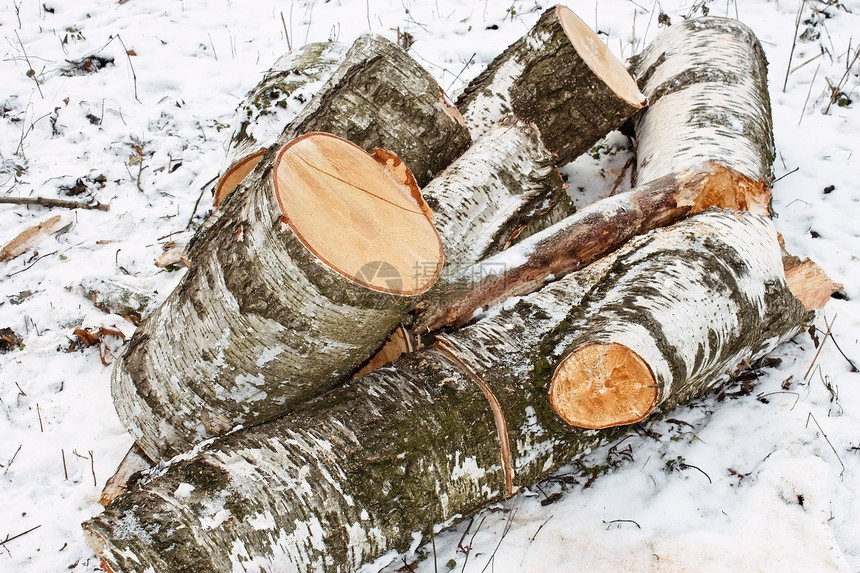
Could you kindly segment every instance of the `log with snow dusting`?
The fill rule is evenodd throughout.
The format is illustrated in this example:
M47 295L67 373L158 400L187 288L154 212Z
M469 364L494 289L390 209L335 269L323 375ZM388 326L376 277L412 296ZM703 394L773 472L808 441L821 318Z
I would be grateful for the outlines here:
M594 32L566 6L558 5L546 11L527 34L508 48L468 85L456 102L474 138L480 136L505 114L512 111L519 119L536 124L548 149L557 155L559 164L567 163L586 151L609 132L619 127L645 104L645 98L628 72Z
M666 409L720 385L740 361L762 355L798 329L806 313L785 285L776 235L770 219L746 213L719 210L700 213L678 224L635 239L617 252L550 285L493 316L438 340L439 345L402 357L391 366L346 383L278 420L227 435L189 454L110 504L103 514L84 524L86 538L112 572L281 570L351 572L393 550L406 551L417 532L429 534L434 524L451 522L542 478L586 449L621 435L614 431L586 431L570 426L554 410L547 394L562 362L586 341L630 344L652 366L660 386L660 404ZM639 311L666 322L664 331L636 321Z
M442 245L410 171L393 155L380 151L371 157L355 145L332 135L311 133L280 148L272 169L254 170L242 191L226 200L221 216L199 236L192 266L161 307L145 319L116 363L111 388L119 417L148 456L155 461L189 450L195 443L241 425L250 425L271 419L353 373L381 344L415 302L413 297L431 286L442 271Z
M770 101L767 86L767 62L759 41L748 27L737 20L715 17L705 17L683 21L667 28L632 62L631 70L650 103L634 120L637 152L637 185L712 160L729 166L749 177L771 184L774 149Z
M446 263L445 275L450 275L502 250L519 229L540 213L560 201L569 200L564 183L554 163L552 154L546 149L535 127L507 115L484 134L458 159L421 191L434 213L434 222L443 240Z
M295 138L312 131L328 132L348 140L370 152L375 148L382 148L395 154L409 167L421 188L470 146L471 138L461 115L432 76L401 48L379 35L367 34L358 38L344 55L338 43L313 44L294 50L282 58L239 108L250 117L231 137L228 154L231 164L217 185L217 205L260 163L270 164L276 149ZM287 93L306 97L308 91L319 88L304 107L281 98ZM280 69L293 63L302 66L302 75L297 77ZM278 102L289 102L285 109L279 110ZM279 95L272 104L273 90ZM254 124L262 118L262 125Z

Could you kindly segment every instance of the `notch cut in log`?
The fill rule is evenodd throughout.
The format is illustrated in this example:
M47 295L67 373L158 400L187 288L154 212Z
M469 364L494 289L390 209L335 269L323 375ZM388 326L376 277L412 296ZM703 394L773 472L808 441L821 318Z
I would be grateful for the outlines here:
M673 298L674 308L697 324L709 324L711 307L702 303L702 293L726 306L726 327L733 317L739 322L714 344L706 328L695 329L690 344L667 346L675 377L661 395L661 407L668 409L718 386L740 361L762 355L798 330L807 314L786 288L772 221L746 213L712 211L640 237L613 254L542 289L497 314L445 337L446 353L431 347L400 358L394 365L345 383L277 420L221 437L115 500L103 513L84 524L85 537L114 572L288 570L347 573L393 550L407 551L416 533L430 534L434 525L463 517L557 470L581 452L624 435L618 430L596 432L572 427L558 416L546 396L552 377L559 364L578 343L606 308L604 300L637 293L658 304ZM677 292L644 291L636 285L649 286L655 275L662 286L670 278ZM696 271L683 277L694 282L684 286L674 272L691 262ZM500 425L491 402L474 377L495 397L504 424ZM502 426L508 437L509 456L503 455L498 430ZM704 354L688 351L700 344Z
M571 161L589 149L606 134L620 126L646 104L646 100L623 65L589 27L566 6L558 5L546 11L532 29L522 38L510 46L467 86L457 103L474 138L478 137L508 112L512 112L517 118L536 125L548 149L556 154L559 165Z
M772 171L774 148L770 100L767 85L767 62L759 41L749 27L736 20L713 16L686 20L664 29L644 51L633 59L631 70L650 103L634 120L637 149L636 185L713 160L729 166L754 180L760 180L770 187L773 180Z
M188 450L196 443L240 425L253 425L278 416L351 374L377 350L414 302L412 297L433 285L443 266L442 245L409 169L393 155L380 150L372 156L353 144L329 134L310 133L281 148L272 168L253 171L241 194L225 202L222 215L198 237L196 255L188 272L160 308L144 320L116 364L111 390L120 419L149 457L156 461Z

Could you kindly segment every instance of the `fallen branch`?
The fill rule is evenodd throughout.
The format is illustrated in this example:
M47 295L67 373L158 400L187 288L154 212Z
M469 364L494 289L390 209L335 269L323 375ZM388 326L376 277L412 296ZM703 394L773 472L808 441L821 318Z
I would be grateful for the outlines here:
M414 332L422 334L447 326L458 327L469 321L477 310L493 306L512 296L521 296L540 289L550 278L558 279L568 273L582 268L618 248L634 236L677 222L686 216L710 207L741 209L766 215L770 194L762 185L728 168L713 163L700 173L691 170L658 179L627 192L594 203L562 221L498 254L447 277L427 293L413 326Z
M88 202L82 201L67 200L42 197L14 197L2 196L0 199L0 204L31 205L37 205L51 208L55 207L73 209L83 209L109 211L111 205L93 201Z
M23 536L41 527L41 524L30 529L11 537L7 534L6 538L0 541L0 546L4 546L7 543Z

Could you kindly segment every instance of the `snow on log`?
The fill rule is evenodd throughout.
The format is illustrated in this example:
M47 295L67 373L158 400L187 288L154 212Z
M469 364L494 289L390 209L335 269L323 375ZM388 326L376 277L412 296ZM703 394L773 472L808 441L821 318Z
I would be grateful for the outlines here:
M666 176L618 195L594 203L541 232L531 236L506 250L444 278L427 292L413 325L413 331L420 334L436 330L445 326L458 327L472 319L475 312L502 302L512 296L520 296L536 291L549 281L581 268L618 248L631 238L656 228L672 224L689 215L711 207L738 209L766 215L771 193L762 184L721 165L711 164L701 171L686 170L678 174Z
M567 7L559 5L545 12L534 27L522 38L510 46L467 86L457 103L474 138L480 136L506 113L511 112L524 121L536 124L548 149L557 155L559 164L567 163L586 151L609 132L619 127L645 104L645 98L623 65L610 51L598 36Z
M705 17L683 21L665 29L633 62L631 70L650 103L634 120L637 148L637 185L712 160L729 166L751 178L771 184L774 149L770 101L767 86L767 62L759 41L748 27L737 20L715 17Z
M301 110L343 61L348 47L338 42L319 42L308 44L290 51L279 58L254 88L249 93L237 109L237 126L228 144L225 160L229 168L218 181L215 191L214 205L218 206L227 194L233 190L257 164L264 154L275 142L289 123Z
M222 216L199 238L194 261L186 276L164 304L141 324L115 368L111 390L119 416L146 454L155 461L188 450L194 443L240 425L251 425L275 417L294 404L307 400L355 370L380 346L414 302L412 297L432 286L442 269L442 246L429 212L409 171L393 155L380 151L371 157L355 145L332 135L311 133L281 147L270 169L255 171L241 193L225 202Z
M354 143L369 152L376 148L385 149L395 154L409 167L421 188L464 151L471 143L469 132L460 113L431 75L402 49L379 35L367 34L358 38L342 58L337 52L340 48L330 44L317 57L316 50L296 55L300 61L319 68L314 74L330 76L317 93L291 122L282 124L275 140L265 139L266 145L256 145L259 134L255 130L253 139L249 139L249 129L234 134L230 144L236 151L227 153L235 161L216 186L217 205L261 162L270 163L277 148L306 133L317 131L331 133ZM249 107L266 95L266 79L251 94L245 106ZM333 72L328 70L329 62L343 60ZM303 94L317 83L296 88Z
M437 340L437 345L399 358L394 364L348 382L279 419L224 436L188 454L111 503L102 514L83 524L86 538L112 572L281 570L351 572L393 550L404 551L413 543L415 531L427 536L434 524L452 522L549 474L588 448L621 436L619 430L589 431L571 426L553 408L547 391L559 392L570 353L586 344L630 344L655 373L659 403L666 409L720 385L740 362L764 354L799 329L806 313L786 287L775 231L769 219L747 213L715 210L698 214L674 226L638 237L611 255L550 285L481 321ZM665 336L659 324L634 326L639 312L664 322ZM631 338L631 332L657 344L649 349Z

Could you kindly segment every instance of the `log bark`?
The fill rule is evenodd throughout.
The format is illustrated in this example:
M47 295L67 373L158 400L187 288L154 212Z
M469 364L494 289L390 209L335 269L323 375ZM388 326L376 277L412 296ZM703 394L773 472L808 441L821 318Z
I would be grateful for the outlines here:
M466 88L457 103L474 138L479 137L506 113L511 112L522 120L536 124L548 149L557 154L559 164L567 163L586 151L609 132L619 127L645 104L645 99L624 67L607 48L596 34L567 7L559 5L546 11L530 31L501 54Z
M358 38L346 54L341 57L339 44L325 43L306 52L304 48L294 57L286 55L288 63L295 60L305 65L309 79L329 77L297 116L288 122L267 124L257 130L241 129L231 139L229 156L231 167L224 173L216 186L217 205L260 163L269 164L278 148L295 138L309 132L328 132L348 140L370 152L379 147L395 154L410 168L421 188L463 152L471 144L471 138L460 113L431 75L403 50L381 36L369 34ZM252 92L244 106L253 111L260 100L270 96L269 83L265 78ZM291 90L304 94L319 85L316 81L293 88L288 81L285 87L276 87L279 93ZM283 82L281 72L274 71L269 73L276 82ZM285 119L295 112L289 107L276 118ZM259 134L259 132L278 131L274 140ZM332 72L329 66L338 61L339 65Z
M702 173L689 170L667 176L593 204L556 224L491 257L451 275L447 275L426 294L413 323L413 330L421 335L447 326L457 328L471 320L476 311L485 310L513 296L521 296L536 291L548 281L582 268L618 248L635 236L679 221L685 216L713 207L745 210L764 215L770 202L770 193L762 184L723 166L712 164Z
M420 188L424 186L463 152L471 144L471 137L459 112L432 76L402 49L380 36L369 34L361 37L353 44L342 63L317 94L283 132L275 144L279 146L307 132L318 131L332 133L352 142L368 151L378 147L394 153L410 168Z
M114 402L121 420L150 459L156 460L189 450L194 443L241 425L252 425L273 418L352 373L381 345L413 303L412 298L435 282L442 267L441 243L412 176L397 158L382 151L371 157L355 145L327 134L308 134L281 148L272 168L254 171L243 190L226 200L221 218L199 238L195 259L185 278L159 309L145 319L117 363L112 382ZM412 277L414 266L427 271Z
M112 571L292 570L338 572L353 571L391 550L406 551L416 531L427 535L435 523L450 523L545 476L588 448L620 436L619 430L596 431L573 428L556 413L546 395L560 363L583 342L585 331L595 333L592 342L606 342L614 332L626 343L622 326L636 321L624 303L642 297L648 313L664 302L699 326L689 330L690 340L659 345L671 367L659 400L665 410L717 386L739 361L762 355L798 329L806 313L785 286L775 232L769 219L745 213L710 211L636 239L612 255L558 281L489 318L440 339L438 345L400 358L394 365L349 382L280 419L217 439L110 504L103 514L84 524L85 536ZM654 337L660 326L635 328ZM711 328L714 308L726 315ZM606 327L595 332L594 321Z
M774 149L770 101L767 86L767 62L760 44L751 30L739 21L716 17L705 17L683 21L666 29L632 62L631 71L648 99L649 105L634 120L637 148L637 185L712 160L729 166L751 178L771 184Z

